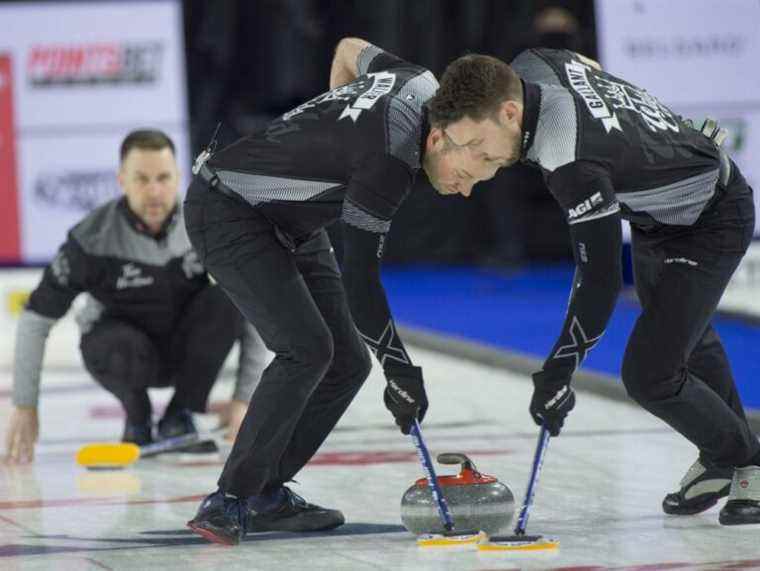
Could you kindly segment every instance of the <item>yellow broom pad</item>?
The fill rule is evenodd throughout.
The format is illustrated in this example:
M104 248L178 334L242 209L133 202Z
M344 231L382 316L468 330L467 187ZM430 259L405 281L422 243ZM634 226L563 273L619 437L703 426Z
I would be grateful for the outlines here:
M521 552L542 551L555 550L559 548L559 541L552 539L542 539L532 542L484 542L477 545L478 552Z
M424 548L453 547L475 547L482 541L487 540L487 536L483 531L476 534L455 535L449 536L438 534L421 535L417 540L417 545Z
M140 449L136 444L130 443L92 443L83 446L79 449L76 456L76 460L79 465L90 468L118 468L127 466L137 461L140 456Z

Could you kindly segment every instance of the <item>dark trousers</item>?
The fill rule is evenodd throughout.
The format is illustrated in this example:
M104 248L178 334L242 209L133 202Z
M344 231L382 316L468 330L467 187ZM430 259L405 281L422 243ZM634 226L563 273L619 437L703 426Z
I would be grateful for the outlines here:
M208 396L221 368L235 341L242 333L242 317L220 287L210 286L199 291L186 305L174 329L163 337L149 336L146 332L126 320L107 318L97 322L92 329L81 337L80 346L86 368L99 384L117 397L124 407L129 423L144 424L151 420L151 407L147 391L148 387L175 386L175 392L166 413L185 408L198 412L205 412Z
M760 445L747 423L725 351L711 321L722 294L751 241L754 225L754 209L751 190L734 165L734 173L721 199L691 227L671 227L648 231L633 227L633 259L636 288L643 310L635 325L626 350L622 368L622 378L629 395L646 409L663 420L698 447L702 459L720 466L746 465L760 450Z
M368 351L352 321L337 263L324 230L293 251L281 243L272 224L254 208L208 187L205 182L196 179L189 188L185 205L185 219L190 239L204 264L245 316L256 328L275 357L263 374L219 481L219 489L240 497L257 495L292 479L314 454L345 411L372 369Z

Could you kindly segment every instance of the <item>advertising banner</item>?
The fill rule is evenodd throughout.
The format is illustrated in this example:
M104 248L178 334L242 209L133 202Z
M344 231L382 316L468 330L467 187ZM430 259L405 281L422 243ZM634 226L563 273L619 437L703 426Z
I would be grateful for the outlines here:
M707 116L718 119L720 124L730 131L725 146L755 191L755 200L760 212L760 75L760 1L750 0L596 0L598 44L600 60L605 69L649 91L676 112L692 119L698 124ZM760 216L756 226L756 235L760 236Z

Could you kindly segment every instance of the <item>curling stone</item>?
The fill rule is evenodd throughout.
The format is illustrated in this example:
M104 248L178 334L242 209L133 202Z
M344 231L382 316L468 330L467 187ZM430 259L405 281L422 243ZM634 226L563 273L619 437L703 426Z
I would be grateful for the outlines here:
M479 530L491 535L510 533L510 525L515 509L514 497L510 489L495 477L478 472L472 461L463 453L444 453L437 456L438 463L446 465L462 465L459 474L439 476L437 478L452 515L455 530ZM406 529L415 535L444 533L444 529L429 487L426 479L422 478L416 481L404 494L401 501L401 520Z

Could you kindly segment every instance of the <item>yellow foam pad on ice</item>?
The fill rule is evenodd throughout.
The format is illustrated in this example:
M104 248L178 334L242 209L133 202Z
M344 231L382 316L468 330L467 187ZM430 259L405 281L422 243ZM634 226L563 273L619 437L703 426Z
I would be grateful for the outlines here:
M538 551L555 550L559 548L559 541L551 539L543 539L533 542L483 542L477 545L478 552L523 552Z
M79 465L90 468L116 468L128 466L136 461L140 456L140 449L136 444L130 443L93 443L82 446L77 453L76 460Z
M30 296L31 292L28 290L12 290L7 293L6 300L6 308L10 315L17 317L24 308Z
M448 536L437 534L422 535L416 540L419 547L431 548L442 547L475 547L481 542L487 540L487 536L483 531L476 534L469 534Z

